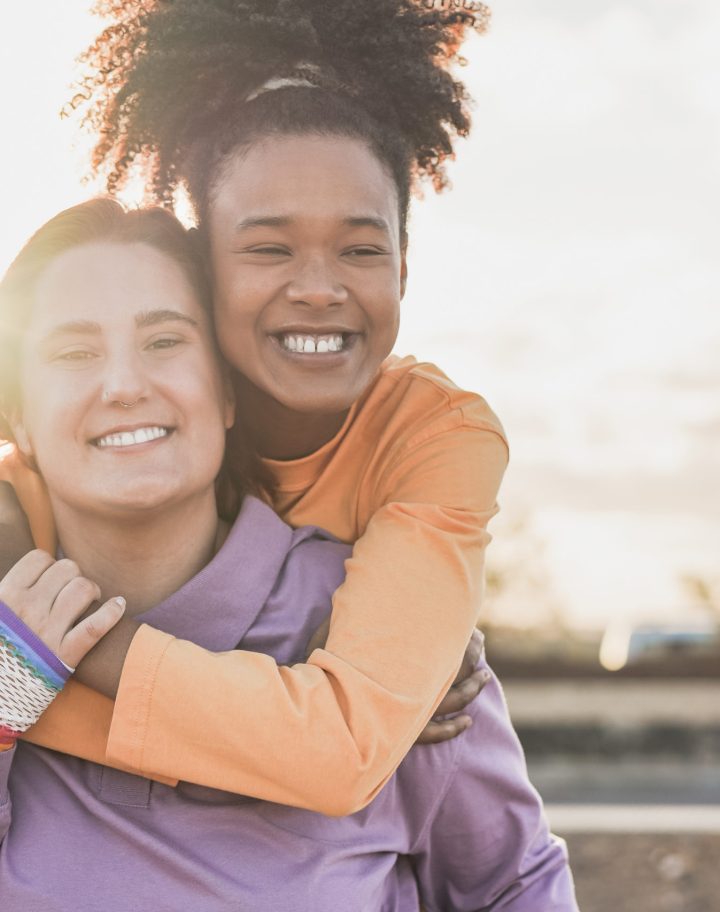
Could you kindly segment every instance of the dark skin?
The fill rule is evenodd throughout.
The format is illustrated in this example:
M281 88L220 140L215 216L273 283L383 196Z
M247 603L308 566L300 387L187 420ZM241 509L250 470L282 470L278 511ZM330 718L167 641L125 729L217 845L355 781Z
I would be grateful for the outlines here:
M487 672L474 670L483 652L483 639L480 631L475 631L467 648L460 668L452 686L438 707L436 717L431 720L418 738L417 743L430 744L452 739L467 729L471 723L470 717L461 712L476 698L488 680ZM124 661L134 636L141 625L130 617L123 617L86 656L78 665L75 675L77 680L113 699L117 694ZM20 558L34 548L27 520L10 485L0 481L0 578L4 577ZM316 632L308 644L307 655L324 645L330 624L328 620ZM83 617L87 616L97 609L97 603L93 603ZM450 714L457 714L451 719L438 718Z

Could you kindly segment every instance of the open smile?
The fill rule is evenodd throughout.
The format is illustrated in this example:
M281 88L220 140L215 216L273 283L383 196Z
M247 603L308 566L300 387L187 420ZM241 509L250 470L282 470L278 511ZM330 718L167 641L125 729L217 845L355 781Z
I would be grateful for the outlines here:
M339 354L351 349L357 336L357 333L345 332L311 333L296 331L289 331L273 335L272 337L284 351L293 354L317 356Z
M149 443L168 437L174 429L168 427L153 425L149 425L129 430L123 430L113 431L91 441L93 445L101 449L110 448L127 448Z

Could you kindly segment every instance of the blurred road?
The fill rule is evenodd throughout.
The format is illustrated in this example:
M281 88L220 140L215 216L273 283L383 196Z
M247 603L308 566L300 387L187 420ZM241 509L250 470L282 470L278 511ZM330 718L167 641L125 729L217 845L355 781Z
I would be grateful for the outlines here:
M537 726L546 723L586 724L594 723L618 726L632 726L656 723L675 723L686 726L720 726L720 680L674 679L618 679L613 680L573 679L539 681L503 680L503 688L516 727L528 722Z
M530 777L548 804L618 805L629 804L678 806L687 805L715 805L720 815L720 765L715 761L700 762L691 760L644 758L637 757L597 760L564 756L536 758L529 756L528 761Z
M710 679L507 680L503 682L511 714L526 751L530 778L543 796L552 830L566 839L581 912L720 912L720 683Z

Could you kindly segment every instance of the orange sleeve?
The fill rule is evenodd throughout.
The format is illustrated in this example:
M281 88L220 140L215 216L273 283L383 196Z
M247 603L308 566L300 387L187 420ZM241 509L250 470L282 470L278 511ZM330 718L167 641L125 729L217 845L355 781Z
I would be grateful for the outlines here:
M455 674L478 614L487 523L496 510L496 496L508 455L499 434L471 426L458 426L415 443L386 475L387 497L396 497L375 513L347 564L347 580L336 593L327 649L315 651L306 664L283 669L268 657L243 651L213 655L190 643L142 627L133 641L122 674L108 745L107 761L146 774L186 779L222 789L332 814L350 814L368 803L390 777L433 712Z

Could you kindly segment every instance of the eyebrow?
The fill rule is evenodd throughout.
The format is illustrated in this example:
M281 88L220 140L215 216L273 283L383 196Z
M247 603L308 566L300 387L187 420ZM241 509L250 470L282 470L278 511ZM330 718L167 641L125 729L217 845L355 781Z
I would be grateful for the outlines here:
M390 233L390 227L386 220L380 217L374 216L359 216L355 217L350 217L344 220L345 224L351 227L372 227L385 232Z
M137 328L144 328L168 322L181 322L197 328L198 322L188 315L181 312L169 309L157 309L136 314L135 321ZM100 335L102 331L102 326L98 322L83 320L75 320L65 322L56 326L44 337L46 341L62 335Z
M260 227L287 227L291 222L290 217L284 216L256 216L243 219L235 225L235 231L238 233L244 230Z
M198 326L198 321L188 315L181 312L169 309L158 309L141 313L136 316L135 320L137 328L143 328L167 322L181 322L196 327Z
M236 233L259 227L287 227L292 224L293 220L290 216L281 216L261 215L243 219L236 224L235 229ZM350 227L372 227L390 234L390 228L388 222L379 216L362 215L348 217L342 220L343 225Z

